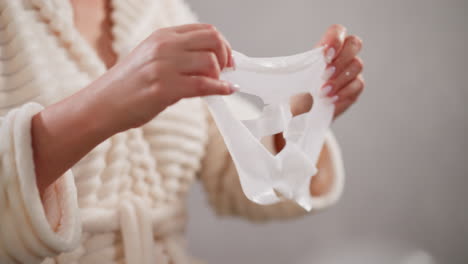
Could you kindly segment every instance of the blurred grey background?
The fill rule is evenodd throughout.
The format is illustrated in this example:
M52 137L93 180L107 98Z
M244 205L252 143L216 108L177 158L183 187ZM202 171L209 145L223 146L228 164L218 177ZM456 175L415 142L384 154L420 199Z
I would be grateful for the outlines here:
M366 90L357 105L335 123L334 129L342 147L347 175L345 191L340 203L327 211L291 222L276 222L263 225L249 223L242 219L216 219L199 185L190 195L190 215L189 236L191 251L212 263L235 264L241 263L270 264L298 263L331 264L368 263L427 264L431 263L468 264L468 110L466 104L468 97L467 79L468 75L468 0L346 0L294 0L284 1L262 0L188 0L202 21L215 24L227 37L235 49L252 56L272 56L287 55L311 49L330 24L339 23L345 25L351 33L359 35L365 44L362 54L365 64Z

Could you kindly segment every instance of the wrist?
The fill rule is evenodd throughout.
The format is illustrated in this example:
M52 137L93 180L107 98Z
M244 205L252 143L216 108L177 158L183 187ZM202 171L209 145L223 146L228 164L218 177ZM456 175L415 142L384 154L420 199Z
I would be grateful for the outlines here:
M98 138L104 140L119 132L126 130L119 122L119 117L123 115L119 111L115 106L115 96L112 95L112 89L107 89L109 85L104 81L99 79L87 87L70 97L70 100L76 101L77 111L76 115L77 123L83 124L86 129L84 132L94 138Z

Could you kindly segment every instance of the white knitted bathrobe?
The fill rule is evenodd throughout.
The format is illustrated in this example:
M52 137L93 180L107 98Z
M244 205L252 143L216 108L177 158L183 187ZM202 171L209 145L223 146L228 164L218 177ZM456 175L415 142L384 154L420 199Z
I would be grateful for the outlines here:
M36 185L31 143L30 124L32 116L44 107L77 91L105 72L106 68L95 52L74 27L72 10L69 0L0 0L0 230L0 263L82 263L173 264L196 263L186 252L184 244L184 229L186 222L186 201L187 191L197 177L202 181L211 205L220 215L241 215L253 220L294 217L305 214L303 210L289 202L268 206L259 206L248 201L242 192L235 169L223 142L200 99L184 100L170 107L146 125L113 136L95 148L47 190L43 204L40 199ZM112 47L121 59L143 39L157 28L192 22L196 19L182 0L114 0L112 13L114 42ZM331 134L326 139L333 160L335 181L331 192L314 200L318 210L333 203L340 197L343 183L343 170L339 150ZM52 217L60 217L59 230L52 230L48 221Z

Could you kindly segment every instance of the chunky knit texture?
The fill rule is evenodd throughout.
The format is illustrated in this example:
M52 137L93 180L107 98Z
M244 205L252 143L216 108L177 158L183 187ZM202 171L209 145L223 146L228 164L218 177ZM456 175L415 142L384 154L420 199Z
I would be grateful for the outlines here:
M203 181L210 202L219 214L244 216L253 220L294 217L305 214L303 210L288 201L269 206L261 206L251 203L243 195L235 169L222 140L205 107L199 99L183 100L167 109L146 125L117 134L100 144L48 188L42 202L36 186L30 129L32 116L45 107L79 90L105 72L105 65L73 26L73 10L67 0L0 0L0 255L0 263L123 263L134 264L165 263L179 264L196 262L186 252L184 244L184 230L186 219L185 199L189 188L197 177ZM114 0L112 13L114 42L112 47L121 59L143 39L157 28L193 22L196 18L182 0ZM327 144L334 167L332 172L335 181L331 192L316 199L316 209L324 208L338 200L343 184L343 169L338 147L330 133ZM59 222L57 227L52 227L51 222Z

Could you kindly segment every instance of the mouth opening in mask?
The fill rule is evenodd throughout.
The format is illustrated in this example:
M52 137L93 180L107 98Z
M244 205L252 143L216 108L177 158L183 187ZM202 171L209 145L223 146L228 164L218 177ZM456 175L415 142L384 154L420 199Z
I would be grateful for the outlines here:
M241 121L248 121L246 120L254 121L261 118L265 108L270 105L265 103L263 99L255 95L243 92L237 92L231 95L222 97L228 108L235 118ZM310 112L313 106L313 96L307 92L292 95L287 103L290 105L285 109L289 109L292 118L288 121L290 122L298 117L299 120L305 115ZM268 134L260 137L259 139L262 144L274 157L279 154L275 146L275 139L272 137L277 134ZM287 123L282 131L277 131L281 134L288 125ZM302 133L296 133L295 137L300 137Z

